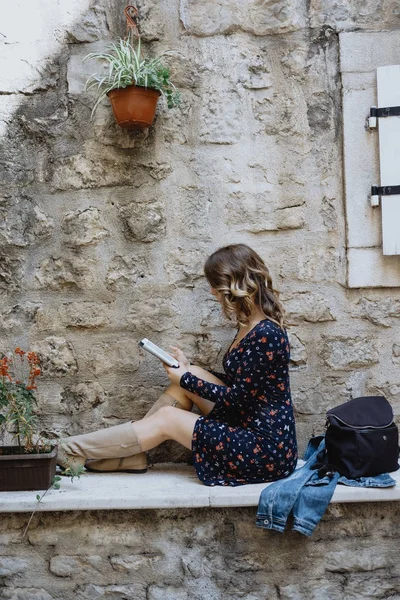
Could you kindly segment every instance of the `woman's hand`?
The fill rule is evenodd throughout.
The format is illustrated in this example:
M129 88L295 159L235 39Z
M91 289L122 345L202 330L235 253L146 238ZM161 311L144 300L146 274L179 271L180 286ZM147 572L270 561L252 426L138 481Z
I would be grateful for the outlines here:
M166 371L167 375L171 382L171 383L175 384L179 386L181 378L184 373L188 372L189 368L189 365L186 367L181 364L178 368L168 366L164 362L163 365Z
M180 348L173 346L169 346L172 350L171 354L179 363L180 367L183 367L187 370L185 371L189 370L189 365L190 365L189 361L183 352Z

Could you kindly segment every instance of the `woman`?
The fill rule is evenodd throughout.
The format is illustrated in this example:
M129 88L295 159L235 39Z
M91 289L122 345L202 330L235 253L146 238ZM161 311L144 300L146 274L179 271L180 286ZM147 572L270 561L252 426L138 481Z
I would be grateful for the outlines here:
M194 465L199 478L205 485L235 485L272 481L288 476L296 467L297 455L295 425L289 385L289 343L283 323L283 311L267 268L258 254L243 243L220 248L210 256L205 265L205 275L211 287L211 292L221 304L224 315L238 325L238 332L223 360L225 373L216 373L191 364L179 348L172 346L172 353L180 364L179 368L164 366L171 383L154 408L145 418L88 434L67 438L60 447L58 462L63 467L73 464L85 464L89 470L129 470L137 472L141 470L136 457L171 438L193 451ZM192 402L199 408L203 417L190 412Z

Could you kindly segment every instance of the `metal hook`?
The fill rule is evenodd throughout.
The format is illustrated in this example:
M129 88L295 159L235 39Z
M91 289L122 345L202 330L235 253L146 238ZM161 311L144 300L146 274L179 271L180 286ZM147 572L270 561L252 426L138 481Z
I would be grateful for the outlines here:
M137 6L129 5L125 8L124 12L126 19L128 32L131 32L139 38L140 36L137 23L138 15L138 11Z

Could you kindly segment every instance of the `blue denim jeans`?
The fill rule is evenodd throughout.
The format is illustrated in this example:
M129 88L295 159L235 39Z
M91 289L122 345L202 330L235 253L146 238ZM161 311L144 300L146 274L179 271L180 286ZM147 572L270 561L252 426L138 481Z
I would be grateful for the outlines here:
M257 515L256 525L263 528L283 532L290 514L293 514L293 529L305 535L310 536L326 511L338 482L347 485L362 487L389 487L397 484L387 473L373 477L368 477L352 480L342 477L335 471L329 476L320 478L317 471L312 468L317 461L317 454L325 448L325 439L323 435L310 439L304 458L305 464L288 477L273 483L262 491L260 498Z

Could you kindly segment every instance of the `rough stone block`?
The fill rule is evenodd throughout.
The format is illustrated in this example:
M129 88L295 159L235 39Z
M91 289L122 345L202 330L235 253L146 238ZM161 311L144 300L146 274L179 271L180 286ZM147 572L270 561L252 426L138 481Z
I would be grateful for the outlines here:
M326 338L321 355L328 366L335 370L349 370L360 367L367 367L379 363L379 354L375 340L370 338L343 338Z
M100 146L96 143L88 142L85 147L85 154L77 154L66 158L62 158L55 163L52 184L54 190L60 190L93 188L121 186L132 184L139 185L141 176L148 180L151 178L159 181L167 177L171 171L171 166L163 162L138 165L132 170L132 158L122 151L112 147Z
M21 280L23 276L22 260L17 254L8 252L4 249L0 249L0 289L3 293L6 292L11 293L19 289Z
M152 242L157 240L161 237L165 236L166 228L165 220L161 203L156 200L148 199L142 202L135 202L128 205L118 207L119 212L126 238L141 242Z
M41 363L43 374L50 377L63 377L74 374L78 372L78 366L71 343L64 339L54 336L50 336L33 344L33 350L38 353Z
M202 315L201 317L200 326L206 329L227 327L227 319L223 315L220 307L216 300L212 299L206 299L209 301L203 301L201 304Z
M96 5L93 3L87 11L80 15L79 19L73 22L65 28L65 34L68 43L77 44L94 42L101 39L107 38L109 33L109 25L107 21L107 15L104 7Z
M9 333L13 332L15 333L20 330L30 326L34 322L41 307L41 303L26 302L25 303L17 304L11 307L6 308L0 312L0 330Z
M112 568L116 571L123 572L127 572L138 571L149 566L154 566L154 568L157 568L155 563L160 560L162 554L153 553L149 554L133 554L113 556L110 557L110 561Z
M73 328L92 329L96 329L107 326L110 322L109 315L110 308L109 304L104 303L84 302L73 302L69 303L64 303L59 310L61 320L66 327Z
M358 300L355 308L354 315L369 321L375 325L378 325L386 327L390 327L394 322L393 318L400 318L400 300L396 300L391 298L372 300L365 297Z
M304 208L297 206L281 208L275 205L273 193L255 194L244 194L239 192L235 192L225 208L226 216L225 220L227 224L238 225L240 229L254 233L259 233L263 231L273 231L289 229L298 229L304 227L305 223L304 216Z
M381 553L377 552L372 555L368 548L357 547L357 552L350 548L335 552L328 553L325 558L326 562L325 567L327 571L344 573L361 571L362 572L373 571L378 569L389 568L391 567L393 562L391 558Z
M142 600L147 600L147 594L144 586L139 584L123 585L115 585L101 586L93 584L83 587L78 588L76 592L76 600L96 600L100 599L109 600L125 600L129 599Z
M23 572L27 570L28 565L28 561L24 559L19 558L18 556L6 557L0 556L0 577L6 577L11 575L15 575Z
M323 579L317 579L312 582L303 584L279 585L279 596L280 600L302 600L307 598L307 600L342 600L343 595L336 587L334 583L330 583Z
M54 221L41 211L39 207L34 205L31 201L22 196L11 199L7 206L0 207L0 241L11 246L24 247L47 237L51 234L54 226Z
M85 92L86 83L91 74L101 69L101 64L90 59L84 60L85 56L92 52L102 52L106 51L106 44L102 42L87 46L86 44L82 46L79 45L71 47L70 54L67 65L67 74L68 94L73 98L85 95L92 102L94 107L96 95L95 91L91 92Z
M148 591L148 600L187 600L188 596L188 591L185 587L178 588L173 586L169 586L151 585Z
M346 380L342 377L334 377L327 375L310 378L309 369L306 372L306 381L295 382L295 378L296 372L293 372L293 380L292 384L293 394L293 399L297 415L324 415L327 409L331 408L350 399L351 391L346 389ZM321 432L323 430L324 418L323 416ZM316 426L315 431L320 431Z
M191 117L193 109L195 105L195 96L186 90L185 95L182 99L178 109L169 110L162 113L162 118L158 121L159 125L162 129L165 141L171 144L185 145L189 142L191 134ZM1 132L1 122L0 124L0 134Z
M203 270L205 253L198 248L194 249L186 249L180 246L175 251L175 249L168 253L167 259L164 263L164 267L165 271L168 275L169 283L179 286L193 288L198 280L203 278L204 274Z
M306 22L306 12L305 3L300 0L292 0L286 3L279 0L271 0L261 3L256 0L244 4L238 0L219 0L215 2L208 0L200 6L195 0L181 0L180 15L181 20L187 32L193 35L204 36L227 34L240 30L261 36L294 31L304 26Z
M346 575L347 582L346 589L346 595L354 599L358 597L367 600L373 600L383 595L395 598L399 595L400 589L398 578L391 569L390 575L387 570L382 570L381 572L376 574L376 576L366 576L365 572L357 573L351 573Z
M65 412L72 415L84 411L91 411L106 401L106 392L100 383L88 381L89 382L79 383L65 387L62 394L61 403L64 407Z
M94 274L96 270L96 264L94 260L90 259L85 259L74 255L66 256L60 256L54 255L43 261L35 272L35 277L37 284L40 288L58 291L72 289L91 289L95 286Z
M142 365L139 371L138 371L124 383L119 382L113 385L105 385L107 401L101 406L102 422L112 425L117 424L118 420L141 419L151 408L159 396L164 392L165 388L168 384L164 374L160 372L164 369L157 361L155 368L159 368L158 374Z
M143 337L148 337L148 332L159 332L166 331L176 326L177 313L171 301L172 297L171 291L166 286L143 284L136 288L128 312L125 316L125 322L131 330Z
M184 187L179 190L179 205L173 217L175 228L180 239L189 240L197 240L201 239L202 243L211 242L214 228L215 218L214 211L216 207L213 204L212 191L206 187L194 185L192 186Z
M137 282L148 277L150 273L149 267L145 258L141 256L132 255L115 255L110 261L106 277L106 286L113 291L117 291L129 289L130 290L134 289Z
M293 333L289 333L289 341L291 350L290 355L290 361L292 365L297 366L307 365L307 353L306 348L297 335Z
M80 566L80 562L79 558L72 556L55 556L50 559L49 569L51 573L52 573L58 577L69 577L74 574L77 574L78 570Z
M93 344L88 350L83 352L83 360L86 364L88 369L96 375L106 375L112 373L119 373L123 372L132 373L138 369L139 363L139 351L137 341L133 339L121 339L97 344Z
M210 368L216 371L216 366L221 358L222 354L222 348L220 343L207 334L204 334L196 340L196 346L195 353L193 357L194 364L200 364L206 368Z
M372 0L367 0L361 4L356 0L312 0L309 6L310 22L310 26L314 28L319 28L323 26L333 27L337 31L345 31L357 29L365 29L370 30L379 29L384 30L391 29L395 29L399 27L400 14L396 9L396 2L393 0L383 0L383 2L377 3Z
M176 37L176 29L177 24L175 15L173 11L177 10L176 3L164 2L160 2L157 0L147 0L137 5L139 9L140 19L140 32L142 40L147 42L168 39L171 37Z
M398 364L400 364L400 344L393 344L392 351L392 359L393 363Z
M328 300L320 294L312 292L301 292L284 299L284 304L290 323L297 324L302 321L310 322L312 323L334 321L336 320L332 313L328 303Z
M91 124L94 137L101 145L124 149L143 148L149 135L149 130L135 131L135 132L119 127L115 119L110 101L107 97L98 106L95 112L91 116ZM84 105L81 112L79 102L74 103L75 111L80 115L79 119L87 120L87 109ZM88 91L87 95L91 98L89 106L94 107L97 98L92 98ZM161 102L159 100L156 116L157 116Z
M220 90L215 89L209 91L204 103L201 108L201 115L200 119L201 127L199 135L201 142L206 144L229 145L238 142L242 136L242 130L243 112L241 99L237 93L229 92L221 93Z
M52 574L58 577L77 577L83 572L92 572L92 576L96 576L93 573L93 568L97 571L101 571L102 567L104 570L104 563L101 556L97 555L93 556L72 555L58 555L51 557L49 565L49 569Z
M1 593L2 595L2 600L55 600L53 596L48 593L45 589L41 589L28 587L14 587L12 588L4 588Z
M88 208L67 213L62 219L61 227L65 235L65 242L67 246L85 246L98 243L103 238L110 234L103 224L100 212L96 207L90 206Z
M284 280L291 279L309 283L324 282L331 281L337 283L340 278L342 271L341 267L343 260L343 254L341 249L326 247L323 249L317 244L311 243L307 245L302 243L293 248L286 246L283 252L276 256L276 264L279 269L278 274Z

